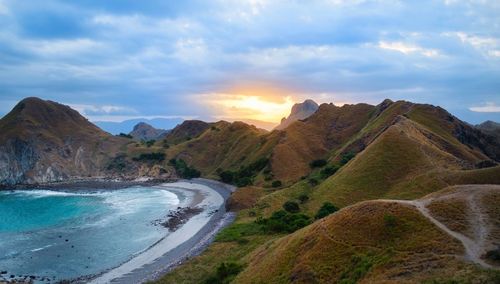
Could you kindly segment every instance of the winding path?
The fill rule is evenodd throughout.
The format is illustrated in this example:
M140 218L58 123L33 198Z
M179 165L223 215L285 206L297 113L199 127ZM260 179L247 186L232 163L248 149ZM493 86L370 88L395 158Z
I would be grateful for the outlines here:
M488 264L481 258L491 245L488 241L488 237L491 232L491 228L488 222L488 217L483 211L478 201L483 195L494 190L500 191L500 186L494 185L468 185L466 186L460 186L459 190L438 197L429 197L418 200L409 201L401 200L391 200L383 199L377 201L386 202L391 202L413 206L425 217L443 231L454 238L460 241L463 245L465 249L465 258L485 268L495 269L499 269L498 267ZM474 232L474 238L471 238L461 233L452 230L444 224L432 216L427 206L434 201L450 200L454 198L460 198L467 202L468 212L467 216L470 224Z

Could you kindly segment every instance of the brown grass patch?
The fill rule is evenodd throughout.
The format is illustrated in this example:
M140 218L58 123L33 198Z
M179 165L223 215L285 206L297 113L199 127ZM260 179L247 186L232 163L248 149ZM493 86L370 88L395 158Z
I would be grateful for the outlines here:
M475 237L473 232L471 228L471 225L467 217L469 213L467 211L469 210L466 201L457 199L450 199L446 200L441 200L430 203L427 207L432 215L434 217L439 221L444 224L450 229L454 231L458 232L471 238Z
M250 208L254 206L258 199L259 199L265 194L263 188L257 187L248 187L238 188L231 196L228 200L226 206L227 210L232 211L238 211Z
M455 255L463 253L460 243L439 230L430 223L413 208L394 203L364 202L336 213L288 236L260 248L253 253L247 268L236 278L236 283L334 283L343 280L357 280L364 279L369 282L373 279L392 281L422 280L445 273L450 276L457 262ZM363 263L370 264L361 278L357 278L347 270L362 270ZM395 224L388 227L385 218L388 214L395 217Z

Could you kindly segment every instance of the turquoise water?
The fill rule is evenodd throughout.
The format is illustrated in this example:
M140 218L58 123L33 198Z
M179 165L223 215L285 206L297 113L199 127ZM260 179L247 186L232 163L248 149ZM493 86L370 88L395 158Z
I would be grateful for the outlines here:
M47 277L52 280L70 279L85 275L91 275L116 266L152 245L168 234L168 230L160 226L154 226L153 221L166 216L169 210L175 209L179 203L177 195L164 189L143 187L107 191L77 191L67 192L44 190L21 190L0 192L0 271L8 271L3 277L33 275L39 277Z

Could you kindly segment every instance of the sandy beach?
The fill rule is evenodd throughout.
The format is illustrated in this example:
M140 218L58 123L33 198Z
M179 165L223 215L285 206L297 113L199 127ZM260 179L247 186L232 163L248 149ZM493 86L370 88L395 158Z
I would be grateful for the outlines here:
M157 187L164 187L177 194L181 197L180 207L198 207L204 210L200 213L190 218L187 222L152 246L121 265L105 272L89 281L93 284L110 283L141 283L156 279L183 262L188 258L198 254L212 241L218 231L234 219L234 215L225 211L225 202L234 190L232 186L215 181L204 179L195 179L157 185Z

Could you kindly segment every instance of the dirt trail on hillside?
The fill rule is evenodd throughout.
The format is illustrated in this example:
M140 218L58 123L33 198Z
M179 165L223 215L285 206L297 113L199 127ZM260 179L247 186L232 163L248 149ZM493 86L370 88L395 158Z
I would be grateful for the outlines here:
M491 265L483 260L482 257L488 250L495 249L495 237L497 242L500 237L491 235L492 230L491 223L488 215L484 213L484 209L481 205L481 198L485 195L494 191L500 192L500 185L465 185L455 187L451 192L440 195L432 194L421 199L412 201L396 200L378 200L385 202L392 202L414 206L421 214L447 234L460 241L463 245L465 249L465 258L485 268L490 268L499 269L500 267ZM436 201L452 200L453 199L464 200L467 204L468 210L466 212L469 223L473 232L473 239L459 232L452 230L443 223L436 219L430 212L427 206Z

